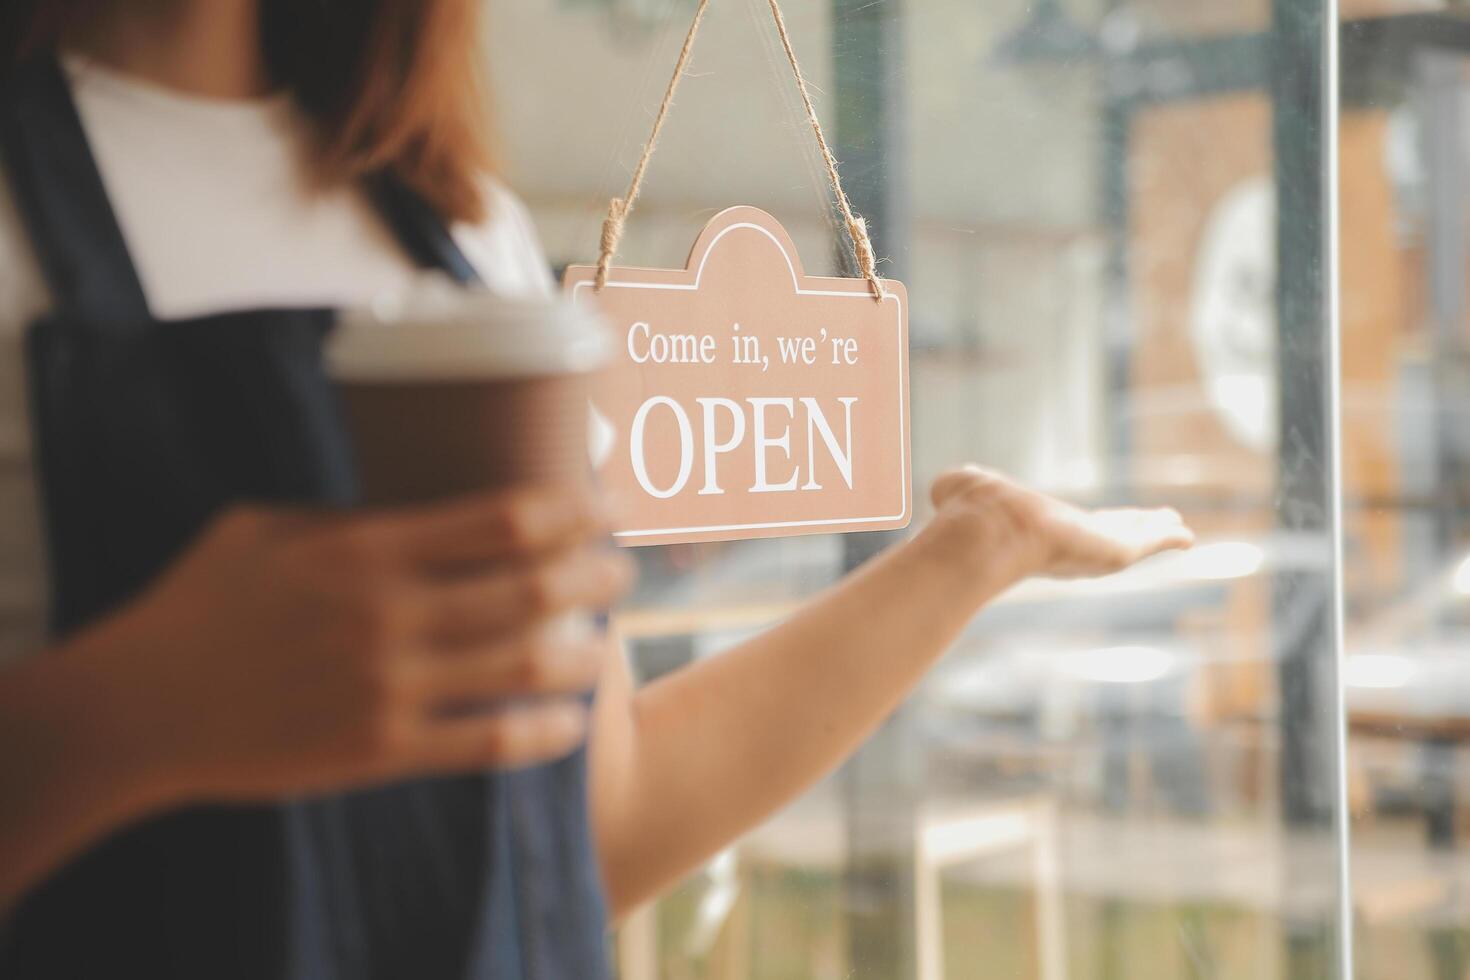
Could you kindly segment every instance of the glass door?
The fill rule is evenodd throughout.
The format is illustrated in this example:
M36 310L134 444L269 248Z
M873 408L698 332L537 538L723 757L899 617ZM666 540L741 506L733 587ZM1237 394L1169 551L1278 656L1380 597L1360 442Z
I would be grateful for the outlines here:
M974 460L1080 502L1176 505L1202 534L1198 548L1097 584L1028 583L979 616L929 678L851 761L664 899L624 922L616 950L622 980L929 980L998 977L1079 980L1344 978L1341 742L1331 309L1332 259L1327 0L991 0L826 0L785 5L792 36L813 83L855 207L869 219L884 274L905 280L910 292L916 497L942 468ZM690 0L515 0L492 5L489 47L508 182L527 200L555 263L592 260L607 199L622 190L694 8ZM841 274L846 251L763 0L714 3L620 256L631 265L679 266L703 222L725 205L754 204L778 216L815 274ZM768 626L894 539L858 535L639 550L643 583L619 620L640 678L652 679Z

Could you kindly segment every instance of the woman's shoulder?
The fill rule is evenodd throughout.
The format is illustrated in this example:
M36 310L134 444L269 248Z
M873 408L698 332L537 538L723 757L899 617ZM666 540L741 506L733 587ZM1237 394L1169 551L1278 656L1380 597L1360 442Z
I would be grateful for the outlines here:
M550 267L529 210L519 196L497 177L487 176L484 180L487 218L479 222L456 224L452 231L456 241L490 288L508 295L547 295L555 289Z

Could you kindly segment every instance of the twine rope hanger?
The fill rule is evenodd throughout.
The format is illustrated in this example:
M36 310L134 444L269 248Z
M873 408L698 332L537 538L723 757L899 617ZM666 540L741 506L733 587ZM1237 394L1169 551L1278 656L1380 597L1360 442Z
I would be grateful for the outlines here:
M876 259L865 221L861 216L856 215L842 186L837 162L827 141L810 95L808 85L793 47L778 0L767 0L783 50L790 65L805 113L825 166L827 176L853 246L859 269L879 302L887 297L887 291L876 271ZM644 145L624 197L611 199L607 216L603 224L595 283L598 292L606 285L610 269L628 217L637 198L679 84L686 70L695 40L711 0L700 0L661 103L657 111L649 139Z

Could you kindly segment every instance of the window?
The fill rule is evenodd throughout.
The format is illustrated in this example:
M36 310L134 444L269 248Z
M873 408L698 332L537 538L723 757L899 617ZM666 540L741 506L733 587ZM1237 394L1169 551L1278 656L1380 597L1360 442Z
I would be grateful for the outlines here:
M1348 758L1359 977L1444 978L1463 975L1469 965L1457 794L1467 781L1463 748L1470 733L1470 668L1465 640L1470 577L1466 543L1466 316L1467 93L1470 89L1470 21L1441 11L1396 12L1391 5L1344 7L1340 152L1342 175L1342 290L1346 638L1345 692L1351 741Z
M1199 548L1102 583L1029 583L979 616L925 684L846 766L622 929L617 952L623 980L1034 977L1049 980L1343 977L1345 886L1333 427L1332 257L1326 0L1203 3L1198 0L833 0L786 4L788 21L857 209L868 218L885 271L910 287L916 493L945 466L976 460L1078 501L1177 505L1203 535ZM1458 368L1436 367L1411 315L1431 266L1448 296L1464 277L1464 211L1454 168L1439 172L1402 147L1411 116L1376 101L1405 94L1397 80L1356 97L1374 122L1343 114L1344 187L1375 200L1373 218L1344 198L1347 467L1354 496L1347 542L1354 630L1366 638L1367 612L1392 618L1409 589L1441 573L1447 533L1419 503L1437 496L1446 445L1458 445L1450 407ZM606 199L622 191L694 8L690 0L525 0L493 6L490 45L508 179L528 201L555 263L593 260ZM776 214L813 273L845 270L843 239L763 0L714 4L619 256L630 265L679 265L703 222L725 205L753 204ZM644 580L620 620L643 678L706 656L773 622L892 539L819 537L639 550ZM1404 758L1418 742L1390 735L1383 763L1354 748L1353 788L1383 804L1442 788L1452 752L1439 749L1433 778ZM1365 933L1386 962L1364 977L1454 977L1401 953L1433 921L1415 912L1380 928L1361 905ZM1364 641L1348 677L1381 694L1406 668L1395 638L1386 654ZM1382 402L1366 435L1356 430L1360 376L1418 411L1395 429ZM1362 78L1401 58L1399 42L1374 34ZM1464 91L1462 65L1434 59L1437 98ZM1416 841L1386 845L1408 879L1429 853ZM1411 442L1420 452L1388 486L1385 458ZM1444 220L1435 193L1450 194L1461 209ZM1397 816L1371 832L1400 842ZM1436 934L1447 951L1464 934L1444 926ZM1444 13L1408 19L1430 33Z

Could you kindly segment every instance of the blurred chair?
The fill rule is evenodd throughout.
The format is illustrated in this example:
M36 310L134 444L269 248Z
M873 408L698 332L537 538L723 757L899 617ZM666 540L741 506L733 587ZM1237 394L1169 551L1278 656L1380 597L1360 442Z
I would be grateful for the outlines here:
M1050 798L979 804L965 808L924 813L916 832L915 898L918 980L945 980L942 875L945 868L1021 848L1032 850L1036 895L1037 962L1040 980L1064 980L1066 973L1066 939L1055 808Z
M1055 807L1050 799L1036 797L926 810L915 828L915 902L918 980L943 980L945 973L942 875L947 868L1001 854L1029 848L1034 868L1038 980L1064 980L1066 973L1066 941ZM719 855L705 871L710 883L699 901L691 931L684 942L680 958L691 963L710 952L730 920L740 888L737 853L732 849ZM657 903L650 903L627 917L617 935L618 980L659 980L668 973L661 961ZM840 829L822 833L828 843L840 847ZM826 856L828 865L840 855L840 850ZM823 855L810 855L821 863Z

